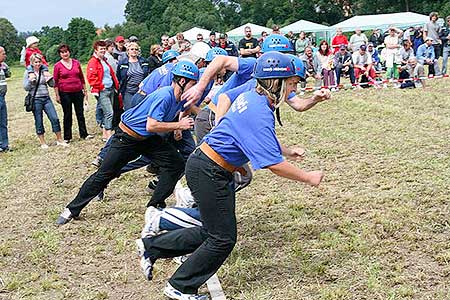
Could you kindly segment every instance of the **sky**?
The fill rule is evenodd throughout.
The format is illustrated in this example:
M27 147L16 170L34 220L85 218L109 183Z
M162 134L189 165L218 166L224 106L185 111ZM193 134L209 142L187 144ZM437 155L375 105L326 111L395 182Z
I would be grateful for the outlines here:
M39 30L44 26L59 26L66 30L68 24L73 17L82 17L91 20L98 27L102 27L106 24L110 25L114 25L125 21L124 14L125 7L127 0L42 0L38 1L34 0L0 0L0 17L6 17L14 26L18 32L22 32Z

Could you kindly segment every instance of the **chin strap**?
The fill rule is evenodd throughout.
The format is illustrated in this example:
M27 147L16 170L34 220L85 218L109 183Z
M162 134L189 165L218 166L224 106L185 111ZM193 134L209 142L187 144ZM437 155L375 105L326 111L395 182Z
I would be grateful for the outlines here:
M280 126L284 126L283 125L281 121L281 119L280 110L278 106L275 110L275 113L277 121Z
M183 94L186 86L188 84L189 80L187 79L185 79L185 84L183 85L181 85L177 79L176 84L180 87L181 91L181 94Z

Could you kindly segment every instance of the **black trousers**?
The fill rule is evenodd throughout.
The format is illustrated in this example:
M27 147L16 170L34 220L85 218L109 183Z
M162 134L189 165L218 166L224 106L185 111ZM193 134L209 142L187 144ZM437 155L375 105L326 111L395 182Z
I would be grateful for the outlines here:
M433 46L435 54L435 59L440 59L438 58L442 55L441 54L442 49L441 44L433 44ZM436 75L436 71L433 64L430 64L429 67L429 75Z
M88 134L87 132L84 114L84 109L83 105L84 95L82 91L76 92L65 92L59 91L64 116L63 117L63 124L64 140L72 140L72 104L74 107L79 129L80 138L86 138Z
M192 253L185 263L180 266L169 281L172 286L184 293L197 293L199 287L207 281L222 265L233 249L237 239L237 229L235 213L235 196L233 180L233 175L216 164L203 154L198 148L189 158L186 167L186 178L189 187L199 208L203 226L176 230L153 237L142 239L151 260L155 261L159 258L168 258Z
M178 180L184 172L185 164L182 156L172 145L166 142L158 135L154 135L144 140L137 140L122 131L118 128L112 137L112 142L99 169L84 182L74 200L67 205L73 216L78 216L83 208L97 195L106 188L109 182L120 175L121 170L128 162L133 160L142 155L148 156L151 160L160 170L159 181L147 206L165 207L165 199L171 195Z

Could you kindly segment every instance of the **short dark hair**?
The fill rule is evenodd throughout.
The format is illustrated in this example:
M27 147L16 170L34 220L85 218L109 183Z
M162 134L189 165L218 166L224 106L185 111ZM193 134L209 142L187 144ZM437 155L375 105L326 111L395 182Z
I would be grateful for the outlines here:
M93 49L95 50L99 48L100 47L106 47L107 45L105 41L103 40L97 40L99 41L95 41L93 45Z
M60 46L59 44L58 51L57 49L58 53L64 52L66 51L71 52L70 47L66 44L61 44Z

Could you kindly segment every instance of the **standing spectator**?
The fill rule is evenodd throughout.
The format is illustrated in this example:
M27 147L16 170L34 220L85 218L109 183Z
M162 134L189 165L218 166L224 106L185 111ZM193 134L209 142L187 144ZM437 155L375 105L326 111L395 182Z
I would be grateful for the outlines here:
M197 36L196 40L199 41L203 41L204 39L203 35L200 33L198 33Z
M439 68L438 61L435 56L434 48L433 44L434 40L430 37L425 38L425 43L420 46L417 50L417 55L416 55L418 62L422 65L428 65L429 67L429 75L441 75L440 72Z
M414 33L414 28L415 27L411 26L403 32L402 40L404 41L407 40L411 42L412 41L411 37Z
M213 31L211 31L209 35L209 40L207 44L212 48L217 46L216 37L216 33Z
M133 35L128 38L129 42L133 42L138 43L139 39L138 40L137 36Z
M238 56L238 52L236 47L232 42L228 41L226 32L219 35L219 42L218 46L226 51L227 51L228 56Z
M172 46L172 49L178 51L180 49L182 41L184 40L184 36L183 33L179 32L176 35L176 40L177 40L176 44Z
M296 55L297 54L295 50L295 47L297 39L296 38L293 32L294 31L289 31L287 35L287 37L291 43L292 47L294 50L294 55Z
M372 57L373 65L375 71L381 71L382 69L382 67L380 59L378 50L376 49L375 48L373 44L369 42L369 43L367 46L367 53Z
M430 22L426 23L424 28L423 31L423 37L425 41L429 36L433 41L434 55L436 60L438 60L440 56L441 52L441 42L439 34L440 30L440 26L437 22L437 21L439 17L437 12L431 12L430 15ZM435 64L431 64L430 66L429 64L429 73L434 74L440 73L438 71L434 70L433 71L434 65Z
M444 27L443 27L441 31L440 36L442 42L443 50L442 73L442 74L446 74L447 72L447 68L448 58L450 55L450 16L446 16L446 23Z
M79 61L70 57L70 49L68 45L63 44L58 47L58 52L61 58L61 60L54 65L54 86L56 98L56 101L62 105L63 113L64 141L69 142L72 138L72 104L74 107L78 125L80 138L85 139L93 138L93 136L88 134L86 127L84 113L84 104L87 105L88 103L87 91L85 85L85 79Z
M185 39L180 43L181 47L179 49L179 53L183 53L191 51L191 48L192 46L190 41L186 39Z
M150 51L150 56L148 60L149 62L149 71L150 73L154 70L158 68L163 65L162 60L162 55L164 51L162 47L158 44L155 44L151 46Z
M389 35L385 37L384 42L385 45L384 54L387 69L386 74L387 79L399 79L399 74L398 67L401 63L400 52L400 38L402 35L402 31L394 27L389 27Z
M252 32L250 27L246 26L244 30L245 30L245 37L240 40L239 45L239 51L241 56L245 58L246 57L257 57L257 53L259 53L260 49L261 49L256 38L252 37Z
M330 87L333 92L335 90L335 86L334 61L334 56L326 40L322 40L319 45L319 50L315 53L320 63L320 72L323 77L324 86Z
M114 59L119 60L119 57L125 54L126 53L125 40L123 36L117 36L115 39L115 47L113 51L113 55Z
M353 65L354 63L355 76L356 82L361 82L361 77L359 76L364 75L369 81L374 82L376 75L376 74L373 67L372 57L367 52L367 46L363 44L362 46L361 44L359 51L354 52L352 55Z
M377 28L378 29L375 29L371 35L368 40L368 42L372 43L375 48L383 44L384 40L382 35L381 34L381 30Z
M117 61L114 57L113 55L114 53L114 43L110 40L105 40L106 44L106 50L105 57L108 63L112 68L113 70L117 70Z
M42 149L47 149L48 145L46 144L44 136L45 130L43 120L43 112L45 112L51 123L52 129L56 136L57 140L57 145L67 147L68 145L62 138L60 124L57 113L50 97L48 89L48 86L53 87L54 83L53 77L47 72L50 75L46 75L42 66L43 55L34 52L30 57L30 65L33 71L32 73L25 71L23 85L25 90L33 96L35 93L33 113L35 123L36 133L37 133L40 143Z
M175 39L171 38L169 38L168 43L168 44L170 48L170 50L173 50L176 44L176 43Z
M272 28L272 33L270 34L277 34L281 35L280 27L277 25L273 25Z
M268 34L266 31L262 31L261 34L260 38L258 38L258 43L261 48L261 46L262 44L266 38L267 38Z
M340 47L343 45L347 47L348 46L348 42L347 38L343 33L341 28L338 28L336 31L336 35L333 37L331 45L334 54L340 51Z
M138 44L134 42L130 42L127 51L127 55L124 59L120 61L117 70L117 79L119 82L119 90L121 95L122 95L124 110L126 110L132 107L132 103L131 98L136 94L139 89L139 85L142 81L149 73L149 62L144 58L140 56L140 48Z
M161 37L161 45L163 49L163 51L166 51L171 49L170 45L169 44L169 36L165 34Z
M5 62L6 58L6 52L4 48L0 46L0 152L6 152L10 150L9 145L8 135L7 120L7 107L6 103L5 98L7 91L7 85L6 78L10 78L11 74L8 66Z
M93 46L95 52L88 62L87 71L87 79L91 87L91 92L100 104L104 117L102 123L104 132L104 136L107 140L112 135L113 125L113 104L115 96L115 89L119 88L118 82L114 71L110 65L106 61L104 56L106 52L106 42L102 41L96 41Z
M306 37L306 33L303 31L302 30L299 34L299 38L296 40L295 47L295 51L298 56L300 56L304 54L305 50L306 47L310 46L310 40Z
M46 65L45 69L48 70L48 68L46 68L48 65L47 61L46 61L44 56L39 48L38 49L39 43L39 39L34 36L31 36L26 39L25 65L27 68L30 64L30 58L32 54L36 53L41 55L41 62L45 67Z
M307 46L304 50L304 54L301 55L300 58L304 63L305 67L306 78L310 77L314 78L316 82L315 84L316 86L321 84L321 81L322 77L320 71L320 67L321 69L320 63L316 56L314 54L311 46ZM303 89L306 85L306 81L301 81L301 85Z
M421 26L417 26L415 29L413 39L413 45L414 53L418 53L417 52L418 47L424 43L423 35L423 31Z
M361 45L366 45L368 42L368 40L365 34L363 33L362 32L360 28L356 28L355 30L355 34L352 35L349 42L349 45L352 51L353 52L357 52L360 48Z
M340 76L343 74L348 74L350 78L351 83L355 85L355 78L352 58L351 54L347 52L347 46L345 45L341 45L340 48L339 52L335 54L334 62L336 74L336 80L338 87L340 83Z

